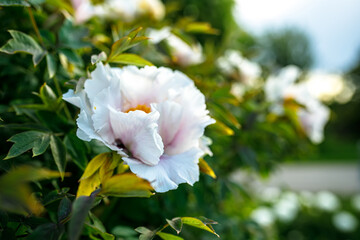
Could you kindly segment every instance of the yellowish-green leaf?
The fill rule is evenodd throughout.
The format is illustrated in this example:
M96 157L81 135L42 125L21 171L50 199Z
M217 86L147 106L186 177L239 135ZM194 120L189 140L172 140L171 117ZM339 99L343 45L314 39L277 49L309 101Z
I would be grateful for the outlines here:
M182 240L184 239L180 237L172 234L161 232L157 232L157 235L163 239L164 240Z
M22 166L11 170L5 174L0 177L0 209L20 214L27 215L31 213L37 215L43 212L44 208L31 192L31 190L27 183L27 182L32 181L37 181L45 179L57 178L60 177L59 172L46 169L42 168L36 168L28 166Z
M219 34L219 30L212 28L210 23L204 22L192 22L187 25L185 29L186 32L195 33L213 34L215 35Z
M119 175L115 175L106 181L102 183L102 188L100 194L109 196L126 197L149 197L153 195L152 191L153 189L149 182L138 177L135 174L129 173Z
M181 217L183 224L189 225L195 227L212 233L218 237L220 236L213 230L213 229L209 227L200 220L196 218L190 217Z
M216 123L211 126L210 127L210 128L214 128L221 133L225 135L230 136L234 135L234 131L222 122L216 119Z
M104 182L112 176L115 168L119 165L121 159L120 155L116 154L117 153L112 153L111 158L107 158L107 159L104 164L100 167L99 174L99 175L101 182Z
M138 55L129 53L125 53L112 57L113 58L109 59L109 62L124 64L140 66L147 66L145 65L153 66L153 64Z
M92 192L93 192L97 189L98 189L101 183L99 173L97 172L91 175L91 176L81 180L80 181L76 197L85 196L90 196Z
M102 153L93 158L89 163L86 168L83 174L80 179L80 181L81 181L92 176L95 172L99 170L102 165L107 161L112 158L112 153L110 152L105 152L107 153Z
M147 37L143 36L137 36L142 29L142 27L139 27L128 34L128 36L125 36L121 38L114 43L111 48L111 52L110 53L107 61L109 62L113 62L113 59L117 57L117 56L121 54L128 49L134 46L143 41L148 39Z
M121 164L119 164L117 170L117 174L121 174L125 172L129 169L129 166L123 163Z
M199 163L199 165L200 171L208 175L214 179L216 179L216 176L213 170L203 158L200 158Z
M50 170L43 168L36 168L29 166L21 166L10 171L6 174L1 176L0 181L0 183L7 182L7 184L17 184L26 182L31 181L37 181L46 179L57 178L61 176L59 172ZM69 176L71 174L69 173L65 173L65 176Z

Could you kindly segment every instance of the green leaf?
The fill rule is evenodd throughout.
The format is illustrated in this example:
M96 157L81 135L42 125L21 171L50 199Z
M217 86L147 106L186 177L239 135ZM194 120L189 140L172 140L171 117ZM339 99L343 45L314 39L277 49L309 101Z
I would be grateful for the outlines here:
M145 66L147 65L152 66L154 65L150 62L144 59L138 55L129 53L124 53L111 58L109 61L109 62L125 64L140 66Z
M88 35L88 29L82 26L82 25L78 26L74 24L68 19L67 18L64 22L64 23L60 29L59 34L60 45L63 47L73 49L77 49L85 47L90 46L90 44L82 40Z
M35 156L40 155L44 153L48 146L50 141L50 137L49 133L40 132L36 131L29 131L21 133L15 135L11 137L8 141L13 142L14 144L10 149L8 154L5 158L4 160L19 156L20 155L25 152L31 149L33 149L33 156Z
M58 136L51 135L50 140L50 146L54 160L60 173L61 177L62 181L63 180L65 171L66 159L66 150L64 145Z
M63 230L59 229L56 223L46 223L44 224L39 226L29 235L28 239L31 240L37 240L41 239L52 240L58 240L62 234Z
M46 195L45 196L42 201L43 205L45 205L45 206L56 201L64 198L67 194L68 188L64 188L60 191L58 190L54 190L50 192ZM58 171L57 173L59 174Z
M69 49L60 49L59 52L65 56L69 62L80 67L83 67L84 65L84 63L80 56L74 51Z
M156 234L156 231L152 231L145 227L139 227L134 230L138 232L139 234L140 232L139 240L150 240L154 238Z
M127 226L117 225L119 226L114 227L111 231L111 233L115 235L117 237L121 237L123 238L135 236L137 234L135 230Z
M41 99L45 105L54 109L55 108L57 108L57 106L56 106L58 103L57 97L53 90L45 83L40 87L40 93L39 95Z
M174 229L177 233L178 235L181 232L183 224L181 218L179 217L175 218L174 218L171 220L166 219L166 220L170 227Z
M87 156L87 147L85 143L81 140L73 133L70 133L64 137L64 143L67 149L67 152L71 154L72 160L80 169L85 170L86 167L88 163Z
M115 175L110 178L106 181L102 183L102 187L100 193L108 196L125 197L149 197L154 194L150 191L153 190L149 182L138 177L135 174L129 173L119 175Z
M156 234L164 240L182 240L184 239L180 237L172 234L161 232L159 232Z
M48 147L50 142L50 134L43 134L40 139L38 139L35 143L34 141L33 153L33 157L36 156L40 155L44 153Z
M30 36L24 33L17 31L13 30L9 30L10 35L14 38L10 39L5 45L0 48L0 51L9 54L13 54L19 52L24 52L33 55L32 59L35 67L42 59L45 55L46 51L42 49L38 43Z
M47 69L49 74L49 78L53 78L56 72L56 62L55 58L53 54L47 54L46 57L47 65Z
M58 223L64 224L70 217L70 216L72 209L72 202L65 196L60 202L58 209L58 217L57 219Z
M108 61L112 62L112 59L123 53L123 52L132 47L143 41L148 39L147 37L143 36L137 36L138 34L142 29L142 27L139 27L128 34L128 36L123 37L118 40L112 45L110 55L109 53Z
M30 7L30 4L24 0L0 0L0 6L19 6Z
M103 224L90 210L89 213L89 219L91 220L91 224L90 225L96 228L102 232L106 232L105 226Z
M97 190L89 196L81 196L75 200L72 206L73 212L71 218L69 222L68 230L68 234L69 240L78 240L81 234L84 223L87 215L92 206L95 201L95 198L97 194Z
M102 231L94 226L90 225L86 223L85 224L85 229L87 233L90 237L94 237L91 239L108 240L114 240L115 238L116 237L111 234L107 233L103 231ZM99 235L102 237L100 238L96 237Z
M183 217L181 218L183 223L184 224L198 228L212 233L218 237L220 236L213 230L213 229L209 227L200 220L196 218L190 217Z

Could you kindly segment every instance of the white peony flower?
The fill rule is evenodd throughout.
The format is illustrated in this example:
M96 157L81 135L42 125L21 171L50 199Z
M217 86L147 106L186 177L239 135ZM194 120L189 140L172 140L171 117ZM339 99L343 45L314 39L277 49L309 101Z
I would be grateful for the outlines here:
M91 78L85 81L84 88L77 91L69 90L62 98L80 108L80 112L77 122L78 127L77 136L81 139L87 141L94 139L101 141L111 149L118 152L136 175L149 181L157 192L165 192L172 189L176 189L179 183L187 183L191 185L198 181L199 175L198 159L204 154L204 149L202 137L206 126L215 122L208 115L206 108L204 95L195 87L193 82L183 73L166 68L146 67L140 69L133 66L129 66L122 68L114 68L98 63L95 70L91 74Z
M160 20L164 17L165 13L165 8L163 4L160 0L105 0L102 2L97 4L93 4L91 0L71 0L75 11L75 19L77 23L82 23L95 16L104 18L113 19L120 19L126 22L130 22L141 16L149 16L156 20Z
M202 51L202 47L200 43L196 44L190 45L177 36L171 33L171 28L165 27L159 30L150 29L148 36L150 37L149 41L155 44L157 44L162 41L165 40L170 48L172 56L174 57L174 61L180 65L185 67L187 66L199 64L205 60Z
M310 94L305 83L296 83L297 78L299 77L301 73L300 69L295 66L289 66L282 69L278 75L269 77L266 82L264 88L267 100L273 103L272 110L275 114L281 115L284 111L284 100L292 99L305 107L303 108L299 108L297 111L297 115L304 131L313 143L320 143L323 139L323 131L330 115L330 110L318 100Z
M240 78L239 80L245 85L250 87L254 87L258 84L258 80L261 75L261 67L257 64L248 60L248 59L244 58L240 52L235 50L227 50L224 55L217 60L217 64L220 69L223 73L227 75L231 75L238 74Z

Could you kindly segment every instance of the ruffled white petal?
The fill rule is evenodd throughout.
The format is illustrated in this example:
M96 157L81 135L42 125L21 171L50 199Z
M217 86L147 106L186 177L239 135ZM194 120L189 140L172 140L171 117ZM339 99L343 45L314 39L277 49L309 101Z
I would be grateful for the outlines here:
M115 139L115 144L124 145L131 155L133 157L139 160L144 164L150 165L154 165L158 164L161 155L163 154L164 148L161 138L157 131L158 127L156 123L159 117L159 112L152 112L149 114L138 110L127 113L120 112L110 108L110 123Z
M136 175L149 181L157 193L158 192L165 192L177 188L178 184L185 183L192 185L199 179L199 172L198 161L202 154L201 150L194 148L186 152L173 156L163 155L157 165L151 166L143 164L139 161L135 159L131 158L124 158L124 160L129 166L132 172L134 172Z
M86 93L91 105L93 105L93 101L98 94L100 92L104 89L108 87L109 87L110 81L113 77L113 72L109 66L108 65L104 66L101 61L96 65L96 69L91 73L91 79L89 79L85 82L84 86L84 90Z
M176 96L177 97L172 100L178 103L183 107L182 116L178 121L179 126L178 130L173 138L165 147L165 153L169 155L179 154L188 150L194 147L199 147L199 139L204 133L205 127L216 122L208 116L208 112L206 108L204 95L198 90L192 87L187 87L182 89L180 94ZM173 127L167 122L162 122L162 125L159 124L160 129L168 129ZM161 114L165 114L170 109L163 108Z

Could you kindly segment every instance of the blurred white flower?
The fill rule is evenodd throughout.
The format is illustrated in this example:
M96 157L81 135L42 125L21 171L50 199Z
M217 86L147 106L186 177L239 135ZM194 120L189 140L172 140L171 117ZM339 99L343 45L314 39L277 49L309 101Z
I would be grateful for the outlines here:
M242 56L240 52L235 50L227 50L224 55L217 60L217 64L220 69L224 74L228 75L232 75L236 74L240 76L240 81L245 85L250 87L254 87L257 83L257 81L261 75L261 69L259 65L255 63L250 61Z
M262 201L269 202L273 202L277 201L281 194L281 190L279 188L273 187L268 187L264 189L263 189L260 194L260 198Z
M252 219L260 225L265 226L269 226L273 224L275 220L274 214L273 213L271 209L267 207L257 207L251 214L251 219Z
M84 86L75 92L70 89L62 98L80 108L80 112L77 122L78 127L77 136L81 139L87 141L94 139L101 141L111 149L122 155L124 161L136 175L149 181L157 192L165 192L172 189L176 189L179 183L187 183L191 185L198 181L199 175L198 160L204 153L203 147L208 145L201 140L206 126L215 122L209 117L206 108L204 95L195 87L193 82L183 73L166 68L146 67L140 69L133 66L129 66L121 68L112 68L105 66L100 62L91 74L91 78L85 81Z
M280 220L284 222L289 222L294 220L298 213L299 209L299 202L296 194L291 192L286 192L274 206L274 211L279 220Z
M248 88L252 89L261 86L260 78L261 74L261 69L259 65L255 63L250 61L242 56L240 52L235 50L228 50L224 52L224 56L217 58L217 65L222 73L228 76L231 76L239 81L232 84L231 88L231 92L236 98L241 98Z
M160 20L164 17L165 13L165 8L163 4L160 0L105 0L97 4L93 4L91 0L71 0L75 11L75 19L77 23L82 23L95 16L104 18L113 19L120 19L126 22L130 22L141 16L148 16L156 20Z
M312 207L315 203L316 199L315 198L314 193L307 191L301 191L299 194L299 199L301 203L302 204L307 207Z
M300 69L295 66L289 66L282 69L278 75L270 76L267 80L264 88L267 100L273 103L272 107L272 111L276 114L280 115L284 113L284 101L291 99L304 106L304 108L297 108L297 114L300 123L304 131L313 143L320 143L323 139L323 131L330 115L330 110L317 99L310 94L305 83L296 83L297 78L299 77L301 73Z
M205 60L202 51L202 47L200 43L190 45L177 36L171 32L171 28L166 27L159 30L151 29L149 30L148 37L150 38L149 41L155 44L157 44L162 41L165 40L170 49L174 62L184 67L192 65L200 64Z
M346 103L351 99L355 92L356 88L351 82L347 81L342 75L338 74L331 74L319 72L310 72L306 77L305 83L306 83L308 89L312 96L322 101L329 102L336 101L340 103Z
M360 194L356 194L358 195L353 196L351 200L351 203L352 207L358 211L360 211Z
M336 195L328 191L321 191L316 194L316 206L321 209L326 211L333 212L339 208L340 206L340 202Z
M350 213L345 211L341 211L341 212L335 214L332 219L334 226L339 230L345 232L351 232L355 231L358 225L358 220Z

